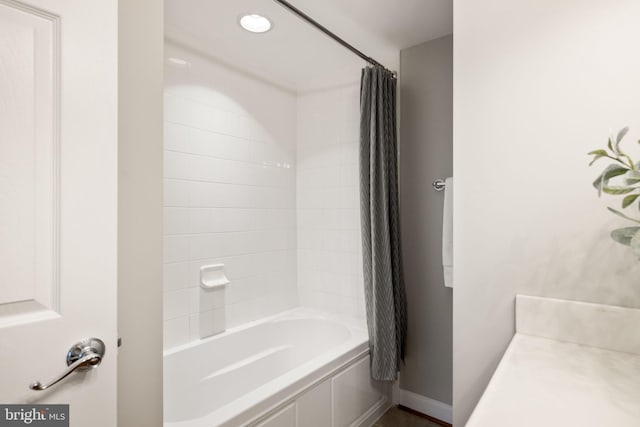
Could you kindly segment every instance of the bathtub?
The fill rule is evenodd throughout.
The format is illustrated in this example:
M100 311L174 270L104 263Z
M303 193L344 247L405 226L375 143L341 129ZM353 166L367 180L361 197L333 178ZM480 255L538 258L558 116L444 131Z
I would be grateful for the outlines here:
M387 385L374 382L369 377L368 337L364 323L311 310L299 308L227 331L219 335L172 349L164 352L164 427L234 427L247 425L289 427L316 425L322 427L368 426L390 406L390 391Z

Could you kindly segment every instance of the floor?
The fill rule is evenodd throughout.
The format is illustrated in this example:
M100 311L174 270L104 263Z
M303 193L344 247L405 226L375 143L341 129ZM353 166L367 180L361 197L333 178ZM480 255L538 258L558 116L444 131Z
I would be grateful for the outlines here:
M401 407L395 406L390 409L378 420L374 423L372 427L446 427L451 425L440 421L431 420L425 415L414 413Z

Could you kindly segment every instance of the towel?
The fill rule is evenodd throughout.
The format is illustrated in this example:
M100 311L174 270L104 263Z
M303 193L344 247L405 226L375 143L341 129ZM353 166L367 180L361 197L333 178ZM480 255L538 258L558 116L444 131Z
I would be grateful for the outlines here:
M453 194L454 186L452 177L448 177L445 181L446 186L445 188L443 212L442 252L444 283L445 287L453 288Z

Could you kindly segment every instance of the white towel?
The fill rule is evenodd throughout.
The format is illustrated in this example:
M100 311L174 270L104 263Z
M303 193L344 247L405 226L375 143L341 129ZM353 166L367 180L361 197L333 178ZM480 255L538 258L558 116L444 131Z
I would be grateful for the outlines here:
M443 212L442 252L444 283L445 287L453 288L453 194L454 186L452 177L448 177L445 181L446 186L445 188Z

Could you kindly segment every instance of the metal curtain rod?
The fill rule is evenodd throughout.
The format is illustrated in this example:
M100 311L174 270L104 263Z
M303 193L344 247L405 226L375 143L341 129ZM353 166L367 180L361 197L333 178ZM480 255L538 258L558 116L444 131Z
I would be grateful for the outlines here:
M346 48L364 60L373 65L381 67L386 70L391 72L395 75L396 73L388 69L382 64L371 57L365 54L341 38L305 13L287 1L285 0L273 0L276 2L321 31Z

